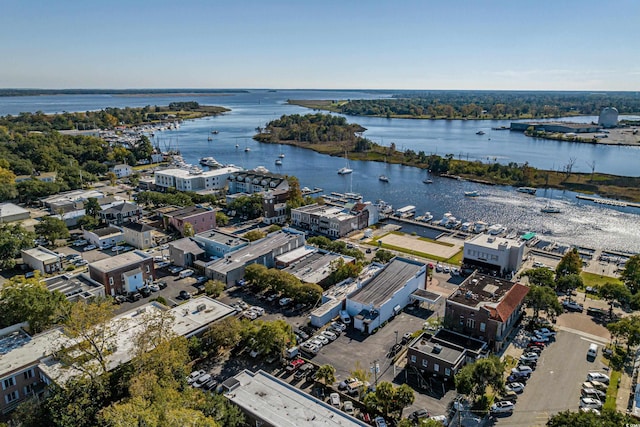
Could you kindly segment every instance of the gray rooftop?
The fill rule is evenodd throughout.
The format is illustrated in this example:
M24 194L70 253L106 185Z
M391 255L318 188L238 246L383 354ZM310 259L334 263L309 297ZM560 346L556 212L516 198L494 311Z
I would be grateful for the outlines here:
M177 249L185 253L200 254L205 253L204 249L199 246L198 243L191 238L187 237L188 238L183 238L169 243L169 246Z
M30 211L12 203L0 203L0 218L10 216L21 214L30 213Z
M339 409L319 400L289 384L262 371L255 373L245 370L234 377L240 384L225 394L229 400L257 419L262 420L268 425L283 427L309 427L368 426L363 422L348 415Z
M421 271L425 266L421 263L400 258L395 258L377 275L370 281L360 289L350 295L349 299L359 302L365 305L372 305L375 307L379 307L387 301L413 277Z
M99 237L103 237L122 233L122 232L119 228L111 226L107 226L107 227L92 230L92 231L95 235Z
M89 268L104 272L110 271L119 268L130 265L135 265L147 259L152 258L147 253L137 250L102 259L89 264Z
M430 357L441 360L454 365L463 357L465 351L464 347L436 339L428 334L423 333L423 335L412 343L411 347L421 352L422 353L429 354Z

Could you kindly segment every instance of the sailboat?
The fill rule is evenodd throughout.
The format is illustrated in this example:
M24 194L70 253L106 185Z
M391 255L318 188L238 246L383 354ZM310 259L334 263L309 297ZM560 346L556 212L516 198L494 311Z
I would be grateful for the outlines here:
M547 213L551 214L560 213L562 212L559 208L555 207L550 204L550 200L551 199L547 198L547 201L544 207L539 210L543 213Z
M426 184L432 184L433 182L433 180L429 178L428 172L427 175L423 181L422 182Z
M345 159L346 163L345 167L340 168L337 173L341 175L350 174L354 171L350 168L349 169L349 164L346 150L345 152Z

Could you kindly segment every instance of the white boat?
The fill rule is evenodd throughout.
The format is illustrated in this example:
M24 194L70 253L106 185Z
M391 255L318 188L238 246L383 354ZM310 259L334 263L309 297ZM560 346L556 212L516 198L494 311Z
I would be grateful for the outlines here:
M480 195L478 191L476 190L472 191L468 191L463 194L467 197L478 197Z
M430 213L432 212L426 211L423 217L423 221L426 222L430 222L435 217Z
M252 150L248 147L245 147L244 151L246 152L250 152Z
M528 187L520 187L516 189L519 192L528 194L533 195L535 195L537 190L536 188Z
M212 157L204 157L199 160L200 165L207 166L213 168L218 168L224 166L214 158Z
M340 168L337 173L341 175L344 175L349 174L353 172L353 170L349 168L349 164L347 156L347 152L345 150L345 159L346 163L345 167Z
M393 213L393 205L386 203L384 200L378 199L374 205L377 209L380 214L389 215Z
M481 233L487 230L488 229L488 225L486 222L482 221L477 221L474 226L473 228L473 232L476 233Z
M471 222L463 222L461 226L461 231L465 232L469 232L473 230L473 228L474 224Z
M541 212L544 213L561 213L562 211L558 208L547 205L546 207L541 208Z
M385 182L389 182L389 178L385 175L380 175L379 178L380 181Z
M461 221L460 221L454 216L449 212L448 212L443 215L443 218L439 221L438 225L439 225L446 228L451 229L459 227L461 225Z
M282 152L279 156L279 158L284 158L285 156L284 152L283 154Z
M432 184L433 182L433 180L429 179L425 179L424 178L423 183L428 184Z
M403 207L396 210L395 215L399 217L400 218L409 218L414 216L416 207L412 205L408 205Z
M506 228L500 224L493 224L495 225L491 225L488 229L488 233L492 235L498 235L505 232L506 230Z
M283 163L281 159L276 159L275 161L275 165L282 165Z
M476 135L484 135L485 133L484 131L480 130L476 132Z

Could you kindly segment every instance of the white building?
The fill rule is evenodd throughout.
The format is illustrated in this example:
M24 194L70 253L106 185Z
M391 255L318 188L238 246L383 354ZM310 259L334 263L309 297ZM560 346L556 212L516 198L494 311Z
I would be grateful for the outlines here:
M43 274L51 274L62 270L62 262L59 254L41 246L31 249L21 250L24 263L33 269L39 271Z
M348 296L346 302L346 310L353 319L354 328L368 334L400 312L404 307L410 303L412 294L416 291L425 289L427 270L426 264L417 261L396 257L384 267L385 268L360 288Z
M617 126L618 122L618 110L613 107L605 107L601 112L599 116L598 124L605 128L609 128Z
M225 188L230 175L241 170L241 168L231 166L221 168L207 171L195 171L183 169L168 169L155 172L154 177L156 187L167 189L172 187L179 191L195 191L220 190Z
M495 271L501 274L519 270L522 264L526 242L494 236L486 234L480 234L464 242L463 262L465 265L483 268Z
M126 164L118 164L120 165L116 165L110 170L117 176L115 177L119 178L127 177L133 174L133 168L130 166Z
M30 218L30 211L12 203L0 203L0 223L7 223L17 221L25 220Z
M93 245L100 249L107 248L117 245L124 240L124 234L120 228L113 226L108 226L103 228L91 230L83 230L83 238Z

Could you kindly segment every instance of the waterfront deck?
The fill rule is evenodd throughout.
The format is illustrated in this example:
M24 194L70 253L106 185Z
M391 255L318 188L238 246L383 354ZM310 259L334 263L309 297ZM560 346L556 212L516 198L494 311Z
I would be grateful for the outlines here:
M590 196L576 195L577 199L590 201L599 204L612 206L625 207L629 207L640 208L640 204L632 202L616 200L603 198L599 198Z

